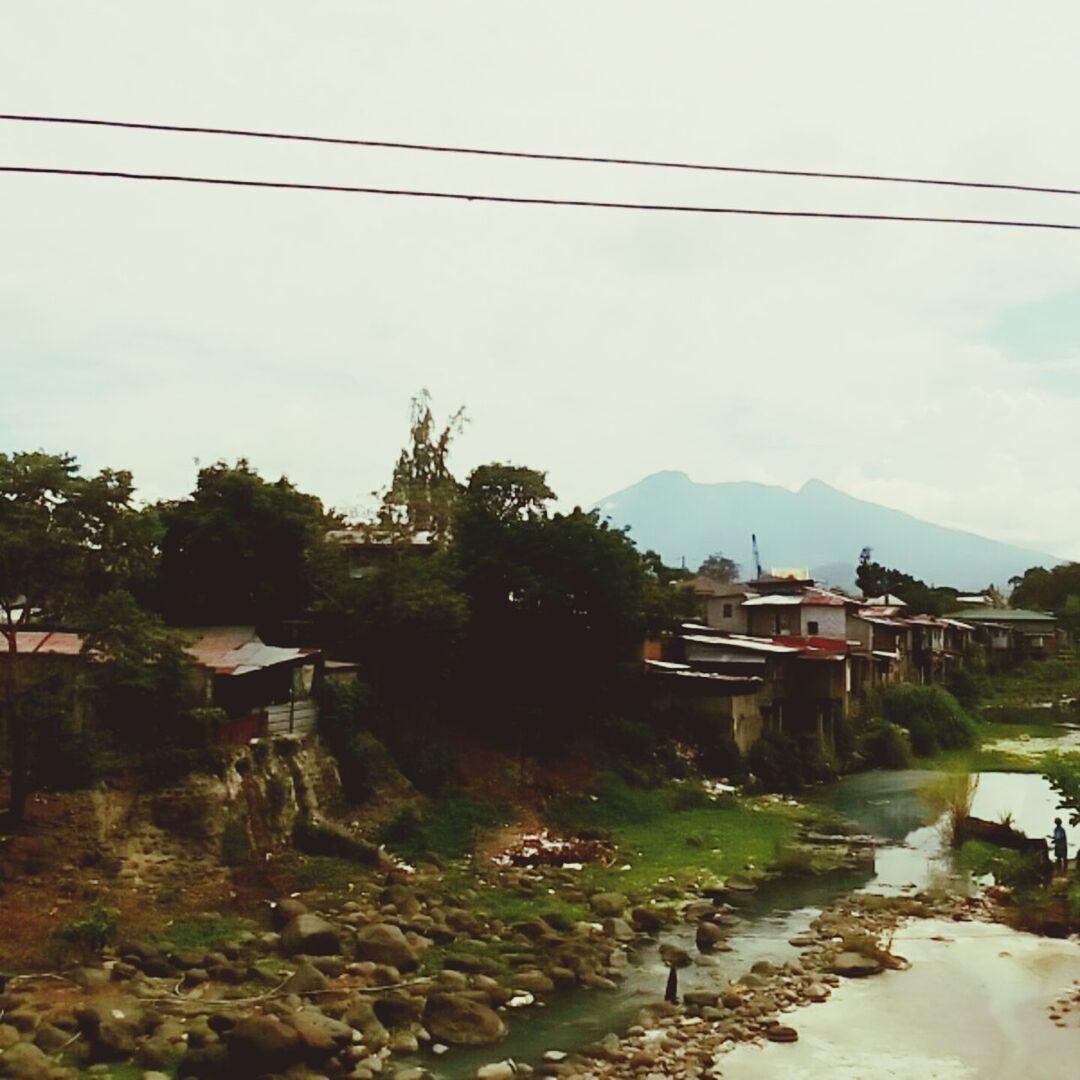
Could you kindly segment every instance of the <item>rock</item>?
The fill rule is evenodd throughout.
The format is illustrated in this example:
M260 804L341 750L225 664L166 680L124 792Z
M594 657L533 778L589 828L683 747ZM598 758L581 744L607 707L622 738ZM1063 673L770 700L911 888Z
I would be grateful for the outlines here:
M384 994L373 1003L374 1014L388 1029L403 1028L420 1019L422 1008L422 1002L404 991L397 991Z
M363 1041L368 1048L375 1050L381 1049L389 1043L390 1036L388 1031L376 1015L370 1002L362 999L356 999L342 1017L342 1021L363 1034Z
M309 912L308 908L300 899L286 898L279 901L271 910L271 920L276 929L281 929L295 918Z
M482 1066L476 1073L477 1080L512 1080L519 1072L514 1062L506 1060Z
M501 1018L489 1007L461 994L435 994L428 998L424 1012L424 1025L433 1037L445 1043L470 1046L492 1044L504 1037L507 1029Z
M14 1026L4 1023L0 1023L0 1053L8 1049L20 1041L20 1036L18 1031Z
M136 1033L134 1026L126 1020L113 1018L100 1022L94 1040L95 1056L102 1060L111 1061L123 1060L132 1056L136 1049L135 1037Z
M296 916L285 926L281 938L282 949L288 955L303 953L311 955L334 955L341 952L341 944L337 929L331 924L317 915L305 913Z
M353 1028L346 1024L335 1020L314 1009L306 1009L292 1014L288 1019L289 1024L299 1037L306 1058L320 1059L327 1057L344 1047L351 1045Z
M524 970L515 973L510 980L514 990L526 991L538 995L544 995L553 992L555 988L554 980L539 970Z
M604 922L604 932L608 936L619 942L628 942L634 940L635 936L635 932L631 926L623 918L607 918Z
M717 991L701 990L696 991L688 991L683 996L684 1003L689 1006L698 1007L715 1007L718 1001L719 995Z
M592 895L589 901L590 906L595 913L602 917L618 917L622 915L628 904L628 900L625 895L615 892L603 892Z
M660 955L663 962L669 966L681 969L691 966L693 962L689 953L679 947L665 943L659 946Z
M43 1023L38 1027L34 1037L35 1044L47 1054L54 1054L71 1041L71 1035L67 1032L62 1030L51 1023Z
M19 1043L6 1050L0 1057L0 1075L15 1080L48 1080L53 1068L53 1064L40 1048L30 1043Z
M642 907L635 907L631 913L631 923L636 931L641 933L652 934L657 933L662 929L663 923L659 915L653 910Z
M300 1036L294 1028L271 1016L254 1016L241 1019L227 1037L230 1056L236 1059L238 1075L244 1075L245 1068L255 1076L264 1071L277 1073L299 1057L301 1046Z
M751 967L751 972L757 975L766 976L771 976L777 974L777 968L773 963L767 960L761 960L754 963Z
M296 970L283 985L282 990L287 993L302 995L323 991L329 987L330 983L326 976L311 963L303 960L298 966Z
M813 983L804 990L804 995L807 1000L814 1003L820 1003L826 1001L829 995L829 989L825 986L819 983Z
M413 969L419 964L414 950L399 927L384 923L377 923L363 928L357 935L356 946L356 955L358 959L392 966L401 971L408 971Z
M847 951L839 953L832 964L830 969L834 974L849 978L864 977L877 974L882 971L882 965L875 959L859 953Z
M710 922L700 922L696 928L695 941L700 952L710 952L724 940L724 932L722 928Z
M776 1024L769 1027L765 1033L767 1039L774 1042L790 1043L798 1040L798 1033L794 1028L780 1024Z

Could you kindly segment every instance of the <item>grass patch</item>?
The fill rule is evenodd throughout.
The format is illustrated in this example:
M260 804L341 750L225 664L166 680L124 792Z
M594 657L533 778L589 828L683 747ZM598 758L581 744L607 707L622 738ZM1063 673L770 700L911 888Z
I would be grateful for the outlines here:
M350 887L370 876L370 871L353 860L331 855L304 855L297 853L290 856L287 866L288 879L292 888L298 891L324 892L337 894L348 891Z
M479 834L500 824L506 812L492 804L459 795L436 799L423 810L413 805L404 807L381 831L380 839L390 851L410 861L451 860L464 857L472 852Z
M175 949L186 950L204 950L213 951L232 940L243 931L252 929L252 924L247 920L237 917L208 914L174 921L161 932L161 939Z
M918 761L919 768L945 772L968 772L1001 771L1037 773L1042 771L1041 758L1028 756L997 749L989 745L999 740L1014 740L1026 735L1032 738L1053 738L1061 735L1061 730L1050 723L1026 724L990 723L982 722L977 725L980 738L980 745L967 748L948 750Z
M791 843L799 824L810 813L804 808L752 799L726 799L719 804L687 795L684 784L650 789L635 788L612 776L601 776L595 798L585 795L563 800L551 809L554 825L567 833L603 832L614 840L619 852L616 867L589 866L581 872L582 888L612 889L631 894L648 894L661 879L670 879L681 886L716 881L751 867L764 868Z
M474 906L488 917L510 924L530 918L550 914L562 916L572 922L594 921L595 917L585 904L568 901L544 891L536 894L526 894L503 888L490 888L481 890Z

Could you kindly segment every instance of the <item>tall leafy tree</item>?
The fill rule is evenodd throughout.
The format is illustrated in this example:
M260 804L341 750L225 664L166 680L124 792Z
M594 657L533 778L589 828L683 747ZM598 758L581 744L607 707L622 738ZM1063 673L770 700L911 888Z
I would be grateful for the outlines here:
M164 527L159 602L167 620L179 625L257 623L298 616L315 595L314 553L324 543L326 530L336 523L317 497L301 492L285 476L275 481L265 480L242 458L234 466L222 462L200 469L195 490L188 498L161 504L159 514Z
M464 409L459 407L440 432L436 425L429 392L425 389L414 397L411 404L409 444L402 451L395 465L390 486L383 494L377 517L379 529L393 538L411 538L424 533L436 542L444 542L450 535L454 514L462 488L449 469L449 454L453 440L461 431L466 421Z
M736 580L740 571L739 565L729 558L725 557L722 553L717 552L708 556L702 563L698 569L699 575L711 578L722 583L728 583Z
M75 458L69 454L30 453L0 454L0 633L4 640L4 707L11 762L10 819L16 824L22 817L31 784L27 722L19 707L20 689L18 671L19 634L32 621L54 624L81 617L98 593L136 581L146 581L153 563L156 526L152 516L141 516L133 503L134 488L130 472L104 470L92 477L82 476Z

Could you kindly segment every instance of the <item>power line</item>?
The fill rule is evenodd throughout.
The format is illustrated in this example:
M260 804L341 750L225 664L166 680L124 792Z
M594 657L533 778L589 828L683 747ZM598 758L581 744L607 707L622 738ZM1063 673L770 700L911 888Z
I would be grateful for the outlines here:
M223 178L123 171L21 166L0 166L0 173L104 178L252 188L363 194L505 204L710 214L717 215L969 225L1049 230L1080 231L1080 225L1033 221L845 212L810 211L646 203L500 195L294 182Z
M375 140L239 129L24 114L0 114L0 120L48 124L73 125L175 133L217 135L268 140L278 140L347 146L545 161L660 168L712 172L937 186L1046 194L1080 195L1080 189L1020 184L874 174L709 164L677 161L491 149L383 140Z

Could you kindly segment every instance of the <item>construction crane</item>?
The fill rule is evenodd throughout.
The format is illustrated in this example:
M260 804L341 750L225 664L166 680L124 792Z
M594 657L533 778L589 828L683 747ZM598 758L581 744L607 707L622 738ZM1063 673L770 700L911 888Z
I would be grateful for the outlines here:
M763 574L756 534L752 534L752 548L756 574L756 580L761 580Z

